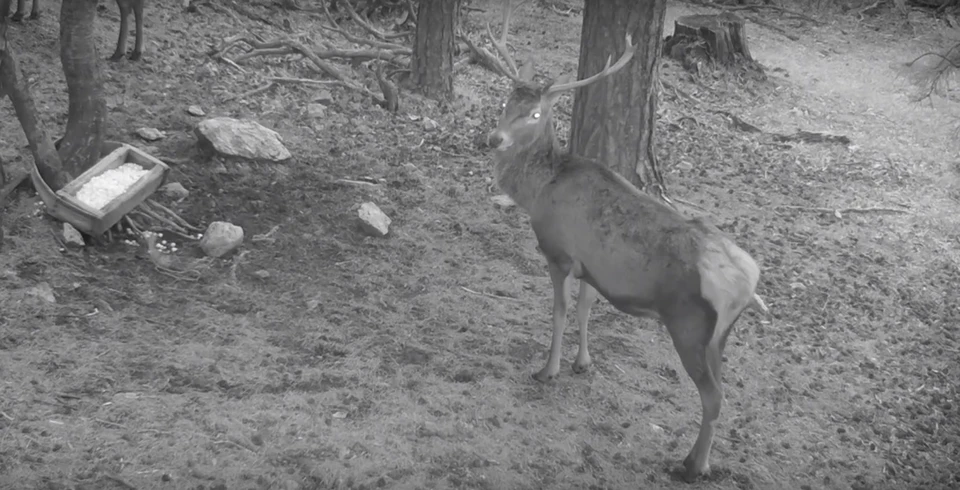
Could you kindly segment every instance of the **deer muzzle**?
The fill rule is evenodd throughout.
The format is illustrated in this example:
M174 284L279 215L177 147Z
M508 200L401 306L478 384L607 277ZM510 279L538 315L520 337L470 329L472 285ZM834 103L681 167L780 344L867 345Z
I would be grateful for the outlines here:
M487 145L501 151L512 145L513 141L505 132L499 129L495 129L487 135Z

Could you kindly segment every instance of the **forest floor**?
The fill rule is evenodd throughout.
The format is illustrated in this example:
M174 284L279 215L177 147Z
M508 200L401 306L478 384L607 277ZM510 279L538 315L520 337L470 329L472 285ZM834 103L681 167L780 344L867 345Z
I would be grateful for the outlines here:
M656 143L671 195L700 206L762 265L760 292L775 314L770 321L744 314L726 350L725 399L709 477L687 486L670 473L688 451L699 427L700 402L662 326L623 315L601 300L591 324L594 368L580 376L570 370L577 338L569 331L561 375L551 385L538 384L529 376L543 364L549 340L550 283L523 211L494 206L489 154L474 143L493 126L509 83L474 65L457 73L457 102L442 107L406 93L397 116L346 90L293 84L229 101L262 84L265 76L316 77L304 60L291 56L245 60L242 73L205 53L229 35L250 32L274 39L285 24L309 46L326 36L316 15L281 11L270 1L253 5L274 27L202 1L196 13L149 2L145 61L104 64L111 139L140 144L131 129L151 125L168 133L151 151L179 162L169 176L192 192L176 209L193 223L229 220L246 230L245 253L217 262L196 282L161 274L134 248L119 243L62 251L52 233L58 225L37 211L32 191L19 192L7 207L0 275L0 489L643 488L956 488L960 483L960 300L960 184L957 177L959 103L946 98L915 105L899 66L926 51L946 46L942 23L915 11L909 24L828 14L819 25L759 14L794 37L749 23L747 32L754 56L767 69L767 80L691 75L665 59ZM193 103L214 115L252 118L280 133L295 159L285 164L241 164L202 159L195 149ZM51 133L64 127L67 100L58 55L58 6L44 4L45 17L8 32ZM527 1L516 13L512 39L518 53L536 52L541 76L553 77L576 70L580 16L563 16ZM9 102L0 102L0 158L14 166L31 161ZM373 200L394 220L388 238L369 238L357 226L357 208ZM791 133L799 129L848 136L852 144L777 143L768 132ZM474 38L500 15L495 1L477 1L465 24ZM111 2L97 19L101 54L112 52L118 16ZM725 111L766 131L760 134L737 131ZM566 135L571 103L566 95L559 104L561 134ZM318 98L327 104L325 117L311 118L304 108ZM667 32L677 15L700 10L678 3L668 12ZM420 117L435 119L440 128L427 131ZM338 183L370 176L374 185ZM849 209L887 207L888 212Z

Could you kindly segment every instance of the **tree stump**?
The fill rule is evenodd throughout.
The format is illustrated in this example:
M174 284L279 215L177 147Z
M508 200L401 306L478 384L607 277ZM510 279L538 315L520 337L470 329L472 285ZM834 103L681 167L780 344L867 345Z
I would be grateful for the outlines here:
M709 61L727 67L743 62L754 63L748 47L744 27L744 19L734 14L727 12L717 15L694 15L681 17L676 20L674 34L666 39L664 46L664 54L683 62L685 68L689 69L695 67L699 69L702 64Z

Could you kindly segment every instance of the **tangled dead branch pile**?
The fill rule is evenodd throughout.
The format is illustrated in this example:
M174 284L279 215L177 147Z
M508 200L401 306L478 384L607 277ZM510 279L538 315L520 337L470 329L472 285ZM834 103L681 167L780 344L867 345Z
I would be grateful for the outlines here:
M265 40L253 34L239 34L225 38L217 48L209 54L240 71L246 73L240 64L251 58L299 55L310 61L310 67L327 79L314 79L294 77L268 77L266 84L247 92L231 97L231 99L246 97L269 90L281 83L299 83L317 85L336 85L358 92L384 107L389 109L397 107L398 91L384 69L384 65L394 67L393 74L407 70L412 49L395 41L413 33L409 31L386 33L378 29L354 9L349 1L342 1L338 4L369 37L364 37L350 32L339 24L327 7L325 2L320 2L323 13L328 23L320 27L361 48L339 46L330 38L321 39L319 48L308 46L301 36L286 36L271 40ZM344 60L356 63L373 65L371 72L375 75L382 94L378 94L370 89L362 82L338 67L330 60Z

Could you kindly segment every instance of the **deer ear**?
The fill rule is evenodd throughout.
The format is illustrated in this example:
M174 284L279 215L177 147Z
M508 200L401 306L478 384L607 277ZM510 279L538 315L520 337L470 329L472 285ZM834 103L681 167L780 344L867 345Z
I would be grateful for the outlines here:
M524 62L522 66L519 71L519 78L524 81L532 81L535 74L535 64L531 55Z
M541 104L547 106L552 106L564 92L547 93L547 89L554 85L561 85L569 83L575 80L575 75L567 74L556 78L543 87L544 94L541 100Z

